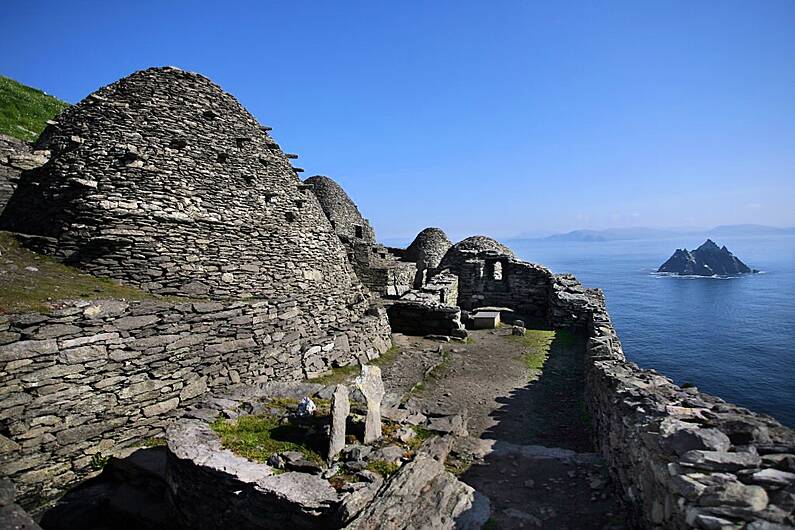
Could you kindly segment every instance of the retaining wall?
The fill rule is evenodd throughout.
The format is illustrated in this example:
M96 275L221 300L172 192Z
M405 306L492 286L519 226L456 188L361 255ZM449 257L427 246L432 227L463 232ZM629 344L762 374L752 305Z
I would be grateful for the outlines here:
M298 380L319 374L334 366L375 358L390 346L390 332L384 309L374 307L355 322L317 321L292 301L273 302L257 301L176 303L108 300L69 302L50 314L28 314L0 316L0 474L8 476L17 484L17 503L29 508L56 496L91 472L91 459L96 453L109 454L162 432L169 419L206 392L221 390L232 384L280 380Z
M700 392L695 388L681 388L654 370L644 370L626 360L617 334L605 309L602 291L582 289L573 277L557 277L550 290L550 318L553 325L564 327L587 322L587 341L585 398L597 444L613 475L622 488L637 523L645 528L749 528L762 529L791 528L795 521L795 432L772 419Z

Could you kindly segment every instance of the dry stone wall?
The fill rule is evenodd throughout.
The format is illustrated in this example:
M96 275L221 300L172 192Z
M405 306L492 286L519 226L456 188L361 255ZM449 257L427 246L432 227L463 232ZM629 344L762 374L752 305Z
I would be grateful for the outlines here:
M69 302L50 314L27 314L0 316L0 473L12 478L18 489L17 502L28 508L54 496L92 471L91 460L96 453L108 454L159 433L172 416L208 391L222 391L231 384L297 380L327 371L332 367L375 358L390 346L390 333L384 309L374 307L357 320L337 322L331 327L304 311L296 301L161 302L108 300L95 302Z
M300 181L287 156L259 123L231 96L203 76L173 68L152 68L129 76L94 93L76 105L65 110L43 133L36 146L53 152L49 164L22 174L18 187L0 218L0 227L29 236L22 239L32 248L50 253L93 274L115 278L156 293L231 299L292 297L301 307L320 307L320 312L347 313L348 306L363 296L361 286L346 259L345 252L313 193Z
M29 144L20 140L0 133L0 214L4 210L5 206L15 191L22 171L38 167L46 163L50 154L49 151L41 150L33 151Z
M585 398L597 444L628 500L636 521L641 527L678 529L695 528L713 529L734 528L765 529L792 528L795 523L795 432L772 419L700 392L695 388L682 388L653 370L644 370L626 360L617 334L605 309L603 293L597 289L583 290L572 276L556 277L550 289L550 320L555 327L567 327L587 323L586 387Z
M489 251L484 252L464 251L470 258L460 261L458 267L459 273L458 302L461 307L468 310L479 307L492 306L507 307L512 309L528 320L543 323L548 320L548 310L549 290L553 275L546 267L525 262Z

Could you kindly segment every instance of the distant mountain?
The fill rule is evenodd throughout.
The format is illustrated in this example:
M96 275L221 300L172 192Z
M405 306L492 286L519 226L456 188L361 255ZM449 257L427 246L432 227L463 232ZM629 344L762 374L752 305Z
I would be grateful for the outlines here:
M624 240L647 239L654 239L670 237L682 234L679 232L668 230L639 227L632 228L617 228L601 230L577 230L562 234L557 234L547 237L548 240L569 241L605 241Z
M686 249L677 249L671 257L659 267L658 272L670 273L680 275L714 276L716 275L723 276L739 274L745 274L758 271L751 269L729 251L726 246L720 247L709 238L693 252Z
M718 237L725 237L730 236L734 237L739 236L772 235L782 235L795 234L795 228L782 228L753 224L740 224L738 225L721 225L707 231L707 234Z
M740 225L722 225L706 230L693 228L673 229L658 229L642 227L626 228L617 228L601 230L577 230L561 234L556 234L546 237L546 240L592 242L650 239L662 239L685 235L701 234L713 237L733 237L769 235L770 236L795 234L795 228L781 228L762 225L744 224Z

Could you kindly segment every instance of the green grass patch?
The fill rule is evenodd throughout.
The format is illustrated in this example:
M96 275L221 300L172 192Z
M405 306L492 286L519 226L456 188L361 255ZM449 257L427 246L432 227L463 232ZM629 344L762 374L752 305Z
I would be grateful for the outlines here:
M360 364L354 363L341 367L333 368L329 373L320 377L307 380L310 382L320 384L325 386L330 385L342 384L352 381L361 371Z
M160 437L151 437L142 441L139 446L148 448L166 446L167 444L167 439Z
M415 436L408 441L405 445L407 445L411 451L416 451L424 442L436 434L432 431L422 426L411 426L415 433Z
M391 463L384 460L372 460L367 465L366 469L370 471L378 474L385 478L386 478L394 474L399 470L400 466L398 463Z
M508 338L520 343L525 350L522 357L527 367L532 370L541 370L547 360L551 346L556 337L556 331L538 330L526 330L525 334L521 336L507 335Z
M376 359L371 362L371 364L381 367L389 365L397 358L401 351L399 346L393 345L383 354Z
M24 85L4 76L0 76L0 132L27 141L32 141L36 139L46 126L46 121L55 118L61 111L70 105L39 90Z
M12 234L0 231L0 313L49 312L56 301L80 299L88 300L105 299L139 300L151 299L188 300L175 297L159 297L130 286L123 285L115 281L90 275L60 263L53 259L30 251L22 247Z
M277 416L267 415L258 415L254 416L241 416L234 420L218 418L211 424L211 428L220 435L222 446L240 456L259 462L265 462L275 453L287 451L299 451L309 460L319 463L323 463L321 452L327 441L320 433L321 429L313 429L321 418L307 418L305 423L283 423Z
M353 363L349 365L334 368L327 374L314 379L310 379L309 382L320 384L325 386L332 385L349 383L361 373L361 366L357 363ZM400 353L400 348L394 345L382 355L370 362L371 365L382 367L391 364Z

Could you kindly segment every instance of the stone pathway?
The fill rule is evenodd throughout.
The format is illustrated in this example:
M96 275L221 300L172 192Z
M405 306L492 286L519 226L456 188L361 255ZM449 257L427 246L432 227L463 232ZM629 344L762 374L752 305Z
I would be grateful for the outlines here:
M471 343L444 345L451 354L445 370L425 380L424 389L410 397L409 404L428 413L445 414L463 413L467 416L469 437L458 440L449 463L463 472L460 478L491 499L494 512L488 528L537 528L578 529L625 528L623 509L608 478L604 464L593 452L581 399L583 383L582 367L584 344L576 337L557 335L543 370L530 370L522 359L524 345L510 338L510 328L473 332Z

